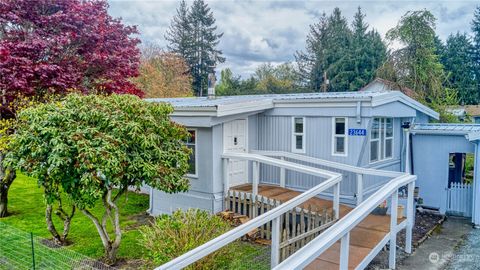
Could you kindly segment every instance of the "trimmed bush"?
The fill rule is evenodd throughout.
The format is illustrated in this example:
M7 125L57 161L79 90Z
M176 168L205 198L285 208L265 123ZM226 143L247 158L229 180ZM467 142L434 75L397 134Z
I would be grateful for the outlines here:
M148 251L147 256L157 266L165 263L189 251L230 230L231 226L220 217L213 215L206 211L195 209L190 209L186 211L177 210L171 215L163 215L155 219L151 226L144 226L140 229L142 236L139 243ZM228 266L234 259L238 243L233 243L202 259L187 269L211 269L228 268Z

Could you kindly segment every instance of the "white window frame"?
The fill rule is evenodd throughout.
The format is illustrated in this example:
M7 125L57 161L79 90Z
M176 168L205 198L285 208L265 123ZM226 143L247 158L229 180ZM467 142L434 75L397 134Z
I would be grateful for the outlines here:
M331 142L332 156L340 156L344 157L348 156L348 118L346 117L332 117L332 138ZM342 134L336 134L336 120L338 119L344 119L345 127L343 136ZM336 152L336 139L338 138L344 138L344 151L345 152L341 153Z
M372 127L370 131L369 138L369 163L372 164L386 161L394 159L395 153L394 155L395 129L395 119L392 117L372 117ZM377 152L378 159L373 161L371 159L371 143L377 140L378 144ZM379 135L377 139L372 139L373 126L373 122L375 119L379 119ZM392 141L391 148L391 157L386 157L386 143L387 139ZM387 138L387 119L391 119L392 123L392 136Z
M292 152L297 153L305 153L306 151L306 146L305 148L306 142L306 138L305 134L306 126L306 119L305 117L295 116L293 117L292 118ZM302 119L303 128L301 133L296 132L295 129L295 119ZM297 149L296 146L296 136L302 136L302 149Z
M186 175L187 177L194 178L198 178L198 129L196 128L187 128L187 130L188 132L193 131L195 132L195 142L194 146L195 168L195 172L194 174L188 173ZM186 143L186 145L191 145L193 144Z

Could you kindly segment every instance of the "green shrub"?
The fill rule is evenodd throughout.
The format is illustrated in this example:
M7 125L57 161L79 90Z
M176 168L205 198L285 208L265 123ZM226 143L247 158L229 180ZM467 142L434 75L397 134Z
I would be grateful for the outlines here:
M220 217L213 215L206 211L194 209L190 209L186 211L177 210L171 215L163 215L155 219L151 226L145 226L140 229L141 233L140 244L146 248L148 258L157 266L165 263L189 251L230 230L230 225ZM228 268L228 265L234 260L237 247L237 243L233 243L209 255L187 269L211 269Z

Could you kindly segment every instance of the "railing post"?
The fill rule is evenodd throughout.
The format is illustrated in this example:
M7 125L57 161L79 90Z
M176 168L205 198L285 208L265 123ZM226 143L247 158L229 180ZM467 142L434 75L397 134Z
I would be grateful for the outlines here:
M338 219L339 217L339 211L340 193L340 182L339 182L333 186L333 208L335 216L335 219Z
M357 175L357 205L359 205L363 200L363 175L359 173Z
M228 158L224 158L223 161L223 169L224 187L224 197L227 196L229 189L229 183L230 171L229 173L230 165L230 161Z
M407 201L406 214L407 218L406 233L405 252L410 254L412 251L412 233L414 222L414 193L415 181L413 181L408 184L408 188L407 190L408 194Z
M281 222L280 217L278 217L272 220L272 226L271 247L271 265L270 267L272 268L278 265L280 261L280 235L281 237L280 224Z
M339 269L342 270L346 270L348 269L349 257L349 248L350 232L348 232L341 238L340 255Z
M389 244L390 242L389 259L389 268L391 269L395 269L396 259L396 240L397 224L398 196L398 189L392 194L391 199L391 206L390 213L391 217L390 224L390 239Z
M285 188L286 182L286 178L285 180L286 174L286 169L284 167L280 167L280 187ZM282 156L281 159L283 162L285 159L285 157Z
M253 161L253 165L252 163L253 169L253 177L252 190L253 196L257 196L258 194L259 175L260 171L259 170L259 164L257 161Z

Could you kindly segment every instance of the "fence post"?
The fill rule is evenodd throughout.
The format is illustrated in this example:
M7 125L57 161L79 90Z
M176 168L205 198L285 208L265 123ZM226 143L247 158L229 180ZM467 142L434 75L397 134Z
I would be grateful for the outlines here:
M396 240L397 224L398 196L398 189L392 194L391 199L391 206L390 213L391 217L390 224L390 237L389 244L390 242L389 259L389 268L391 269L395 269L396 255Z
M407 203L406 214L407 218L406 233L405 252L410 254L412 251L412 233L414 221L414 216L415 210L413 209L414 207L414 192L415 182L413 181L408 184L407 196Z
M339 209L340 191L340 182L339 182L333 186L333 209L335 213L335 219L338 219L339 217Z
M348 269L349 253L349 248L350 232L347 232L341 239L340 254L339 270L346 270Z
M272 220L272 225L271 246L271 268L277 266L280 261L280 241L281 233L280 228L281 220L281 216L278 217Z
M34 245L33 234L31 231L30 235L32 256L32 264L33 270L35 270L36 266L35 268L35 258Z
M357 207L363 200L363 175L359 173L357 175Z
M284 167L280 167L280 187L285 188L286 182L285 176L286 174L286 169ZM286 159L282 156L281 159L283 161Z

